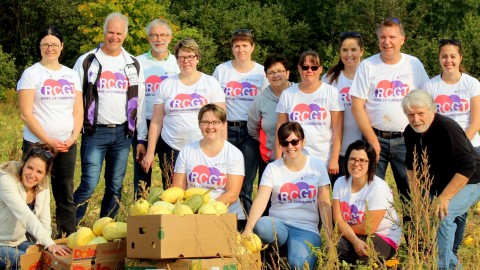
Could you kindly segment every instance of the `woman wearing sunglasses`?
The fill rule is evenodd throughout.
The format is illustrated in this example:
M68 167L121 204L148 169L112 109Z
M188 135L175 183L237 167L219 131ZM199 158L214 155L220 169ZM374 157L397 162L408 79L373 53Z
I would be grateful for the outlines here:
M59 63L64 46L63 37L56 27L49 27L39 32L37 49L41 60L25 70L17 85L21 115L24 125L22 150L25 155L34 142L41 142L47 144L54 148L58 153L53 163L51 182L53 195L56 203L56 214L57 236L68 235L76 231L75 222L76 205L73 198L73 184L77 153L77 140L83 124L83 111L82 90L77 73Z
M303 150L305 143L305 134L300 124L296 122L285 122L278 128L277 137L284 157L267 165L261 180L259 189L248 218L246 227L242 235L247 236L254 231L264 243L272 243L277 239L278 247L286 245L288 252L288 263L292 269L303 269L304 262L308 262L309 269L314 269L317 259L306 242L310 243L314 247L320 247L321 240L318 228L319 218L319 212L329 238L331 236L332 222L332 216L330 198L330 183L324 163L318 158L304 154ZM261 216L270 198L271 206L268 216Z
M241 151L244 156L245 172L245 178L240 197L247 213L250 209L252 201L252 195L253 183L256 177L259 157L258 142L251 137L248 133L247 123L248 115L248 109L255 99L267 86L267 81L265 75L264 67L252 60L252 56L255 46L252 31L248 29L238 29L232 35L230 42L231 48L234 56L234 60L228 61L217 66L213 75L220 83L221 87L225 92L227 113L228 141L234 145Z
M276 110L278 115L277 127L288 121L295 121L301 124L305 132L306 136L305 149L309 155L319 158L327 165L328 174L339 174L339 166L338 162L342 140L343 120L343 113L344 109L343 105L339 100L339 94L336 88L319 80L322 70L322 64L319 55L313 51L306 51L301 56L298 65L298 71L301 77L301 82L292 86L284 91L281 96ZM283 152L278 150L276 154L276 158L280 158Z
M480 137L478 133L480 126L480 82L475 78L467 74L461 63L463 59L463 52L461 42L456 39L441 39L439 46L439 62L442 69L442 73L434 77L425 84L424 89L431 94L435 101L437 108L437 113L447 116L459 123L472 143L477 153L480 153ZM457 225L453 250L456 255L462 241L466 223L467 213L456 218L455 222Z
M333 190L333 218L341 237L337 246L337 252L340 260L353 264L366 264L368 260L368 253L367 236L371 239L380 259L388 260L396 253L402 234L397 213L393 207L393 197L391 189L385 181L375 176L376 165L376 152L369 143L358 140L348 146L343 166L347 175L337 178Z
M163 81L156 93L152 117L150 124L148 136L148 146L146 154L142 161L142 166L147 173L153 164L155 152L157 147L159 159L160 168L164 176L162 179L164 189L169 187L173 178L172 172L180 149L186 145L202 138L202 134L200 128L196 125L198 113L203 106L209 103L213 103L225 109L225 96L218 83L214 78L197 70L197 66L201 58L199 46L192 38L187 38L178 42L174 48L175 56L180 69L180 73Z
M28 151L23 155L23 162L10 161L0 165L0 220L2 221L0 227L0 269L20 269L19 259L23 255L28 247L37 243L42 245L48 249L52 253L60 255L66 255L71 252L66 246L56 245L51 238L51 226L49 180L50 172L54 162L55 154L55 148L45 144L35 143L30 146ZM28 232L30 236L28 240L26 236Z
M337 64L330 68L326 74L322 77L322 81L332 85L339 91L340 99L343 104L345 109L343 127L343 138L340 151L339 164L339 173L331 176L332 185L339 176L346 175L343 166L345 153L348 146L353 142L362 138L362 134L356 123L351 111L351 98L349 94L349 90L351 85L357 68L360 63L364 50L364 44L359 32L344 32L340 34L339 55L339 60Z
M201 131L203 138L187 145L181 149L175 167L173 186L185 189L194 187L207 189L214 188L210 193L212 198L229 205L229 212L237 215L237 228L240 232L245 226L246 218L239 199L239 195L243 181L244 175L244 162L242 153L234 146L226 140L224 134L226 131L226 113L224 109L214 104L204 105L198 114L198 125Z

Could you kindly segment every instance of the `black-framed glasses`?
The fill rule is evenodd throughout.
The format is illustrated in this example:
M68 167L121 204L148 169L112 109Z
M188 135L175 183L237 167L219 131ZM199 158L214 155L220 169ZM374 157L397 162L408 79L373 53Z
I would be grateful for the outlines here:
M187 61L185 60L192 61L198 56L196 55L190 55L186 56L178 56L177 58L180 62L184 62Z
M355 31L349 31L347 32L342 32L339 37L342 39L344 39L350 37L354 37L361 38L361 34L359 32Z
M271 71L265 74L268 76L273 76L282 75L286 73L286 70L279 70L275 71Z
M167 34L163 33L161 34L149 34L148 36L151 38L158 38L156 39L160 38L164 39L170 36L170 34Z
M317 71L319 68L319 66L315 66L301 65L301 69L304 71L308 71L310 69L313 71Z
M237 29L236 31L234 31L232 35L234 36L241 35L245 35L254 37L253 36L253 31L250 29L245 28L241 29Z
M349 163L353 165L356 163L357 163L361 166L365 166L369 161L370 160L359 158L361 159L357 159L353 157L349 157L348 160Z
M285 141L280 142L280 145L283 147L288 147L289 143L290 144L293 146L297 146L299 144L300 140L298 139L294 139L290 141L285 140Z
M33 146L32 151L35 155L40 155L48 159L51 159L53 157L53 153L51 151L43 149L44 148L34 147Z
M211 124L213 126L217 126L223 123L221 122L223 121L218 120L210 121L202 120L201 122L200 120L200 125L203 126L209 126Z
M450 44L458 46L461 46L461 42L457 39L441 39L439 42L440 46L444 46L445 45Z

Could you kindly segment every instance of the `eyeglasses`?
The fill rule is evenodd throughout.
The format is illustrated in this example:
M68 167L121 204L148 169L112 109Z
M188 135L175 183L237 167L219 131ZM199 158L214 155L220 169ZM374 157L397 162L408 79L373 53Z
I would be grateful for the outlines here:
M302 65L301 68L303 71L308 71L310 69L313 71L317 71L319 68L319 66L314 66Z
M161 34L149 34L148 36L151 38L160 38L164 39L170 36L170 34L167 34L163 33Z
M342 32L339 37L342 39L348 38L349 37L354 37L361 38L361 34L358 32L354 31L350 31L348 32Z
M299 144L300 140L298 139L294 139L290 141L284 140L286 141L279 142L279 144L283 147L288 147L289 143L290 144L293 146L297 146Z
M461 42L457 39L441 39L439 42L440 46L444 46L445 45L450 44L461 47Z
M46 150L42 148L37 147L33 147L32 150L32 152L36 155L41 155L47 159L51 159L53 157L53 153L48 150Z
M181 62L185 62L186 60L191 61L192 61L198 56L196 55L190 55L186 56L177 56L177 59Z
M204 126L209 126L211 124L213 126L217 126L221 124L223 122L219 120L212 121L208 121L202 120L201 122L200 120L200 125L206 127Z
M50 47L52 47L52 49L58 49L60 46L60 44L56 44L54 43L52 44L46 43L42 44L40 44L41 48L46 49Z
M252 36L253 38L253 31L249 29L244 28L246 29L239 29L235 31L234 31L232 35L234 36L241 35Z
M348 162L352 165L353 165L358 162L359 165L361 166L365 166L369 161L370 160L359 158L361 159L355 159L357 158L350 157L349 159L348 157Z
M268 76L272 76L281 75L286 73L286 70L279 70L275 71L271 71L266 74Z

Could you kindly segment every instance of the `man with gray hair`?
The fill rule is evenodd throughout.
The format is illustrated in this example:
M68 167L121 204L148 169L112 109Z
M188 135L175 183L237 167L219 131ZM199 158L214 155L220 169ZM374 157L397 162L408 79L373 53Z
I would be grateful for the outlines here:
M106 17L104 25L104 42L97 48L81 56L77 61L73 69L78 72L82 85L84 108L84 118L81 151L81 160L82 172L80 184L74 194L74 201L77 205L76 219L77 225L85 214L90 199L99 181L103 163L105 160L105 193L101 204L100 217L108 216L113 218L118 211L123 181L125 175L132 136L133 136L138 126L138 140L145 141L147 136L146 124L140 124L145 120L143 114L144 97L145 93L143 72L137 59L124 50L122 46L128 31L128 18L120 13L111 13Z
M146 31L147 39L151 46L149 51L137 57L144 71L145 79L145 113L147 128L148 129L152 117L155 94L164 80L180 72L175 56L167 49L172 39L172 30L168 22L162 19L155 19L149 23L145 30ZM135 136L132 140L132 148L135 162L134 163L134 192L137 198L141 196L139 186L139 180L145 181L147 187L151 186L151 168L147 174L142 168L140 163L146 150L147 145L139 144ZM164 157L159 157L160 165L164 162ZM139 151L136 150L138 146Z
M468 137L458 123L450 118L436 113L436 106L432 97L427 92L420 90L413 90L402 99L402 108L408 119L409 124L404 131L404 139L407 151L406 160L408 178L411 182L414 176L413 168L414 158L417 157L417 164L422 164L422 152L426 151L432 184L429 191L430 198L437 197L439 202L438 212L441 222L437 232L438 260L438 269L460 269L461 265L453 251L454 240L457 226L454 220L459 216L463 215L470 207L480 199L480 157L476 152Z

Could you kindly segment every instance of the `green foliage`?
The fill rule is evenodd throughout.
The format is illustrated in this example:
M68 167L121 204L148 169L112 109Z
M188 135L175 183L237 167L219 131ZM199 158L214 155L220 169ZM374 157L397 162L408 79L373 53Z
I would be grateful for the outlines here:
M0 101L6 101L6 91L9 89L15 89L16 81L16 74L17 72L14 61L15 61L11 54L4 53L1 44L0 47L0 71L1 69L0 76Z

